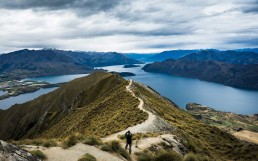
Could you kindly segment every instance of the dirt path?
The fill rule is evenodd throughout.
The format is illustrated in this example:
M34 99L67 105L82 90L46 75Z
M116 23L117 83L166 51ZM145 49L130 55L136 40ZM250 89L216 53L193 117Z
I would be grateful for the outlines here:
M137 98L140 102L138 106L139 109L147 113L148 115L148 119L143 122L143 123L135 125L136 126L129 127L126 129L117 133L110 135L104 138L102 138L103 141L118 140L118 135L123 135L129 130L133 133L137 133L141 132L142 133L147 132L146 129L150 126L151 126L154 121L156 117L155 115L148 111L143 108L144 104L143 100L135 95L131 89L130 89L132 84L132 80L130 78L129 83L130 84L126 86L126 90L132 94L132 96Z
M250 142L257 144L258 144L258 133L249 131L247 130L242 130L242 131L234 133L233 135L240 139L241 140L247 141Z
M78 144L68 149L64 149L60 147L51 147L49 148L33 146L25 146L24 150L25 149L29 151L36 150L40 150L48 157L47 161L78 161L78 159L82 157L84 154L88 153L94 156L99 161L126 161L120 157L113 155L107 152L101 150L96 147L87 145L80 143L78 143Z
M53 147L49 148L33 146L26 146L25 149L30 151L33 150L40 150L45 154L46 154L48 158L47 160L50 161L76 161L86 153L88 153L94 156L95 156L98 161L124 161L124 159L118 156L105 152L101 150L96 147L87 145L80 143L78 143L78 144L68 149L64 149L60 147ZM144 102L141 98L137 97L131 89L132 81L131 79L126 87L126 90L132 94L132 96L138 99L140 103L139 102L138 108L148 114L148 119L141 123L114 134L108 136L102 139L104 142L114 140L118 140L118 135L123 135L129 130L133 133L141 133L148 132L148 127L149 127L153 125L156 118L156 116L143 108L144 104ZM135 145L135 141L133 144L133 148L132 146L133 153L141 151L146 148L152 146L150 145L158 143L162 141L162 136L158 136L160 137L147 138L138 140L138 146L136 149ZM136 156L132 153L132 160L136 160ZM122 146L125 146L125 143L122 143Z

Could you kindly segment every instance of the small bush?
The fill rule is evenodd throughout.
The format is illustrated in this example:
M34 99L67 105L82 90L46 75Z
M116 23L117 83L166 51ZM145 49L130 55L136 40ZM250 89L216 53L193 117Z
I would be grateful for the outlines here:
M199 161L196 156L192 153L189 153L189 155L188 153L184 159L184 161Z
M129 154L125 149L121 147L120 143L117 141L113 141L106 143L101 146L101 150L110 152L114 152L117 153L123 157L128 160L131 160L131 158Z
M92 136L88 137L87 137L84 142L84 144L93 145L101 145L102 143L100 138Z
M76 145L78 141L76 136L74 135L72 135L70 136L63 141L63 148L66 149L75 145Z
M109 152L112 152L113 150L110 144L105 143L105 145L104 143L101 147L101 150Z
M190 154L187 154L183 160L184 161L208 161L208 158L206 156L202 156L197 154L192 153L188 153Z
M44 153L39 150L33 150L35 151L31 151L30 153L35 156L36 156L41 159L43 160L47 159L47 157Z
M137 161L152 161L153 155L153 154L148 151L144 151L142 152L136 153L137 157Z
M88 153L86 153L83 157L78 160L79 161L97 161L97 159L92 155Z
M55 141L51 140L46 140L43 144L42 146L45 147L52 147L57 146L57 143Z
M182 161L182 157L180 155L173 151L169 151L171 152L162 152L155 157L154 160L155 161Z

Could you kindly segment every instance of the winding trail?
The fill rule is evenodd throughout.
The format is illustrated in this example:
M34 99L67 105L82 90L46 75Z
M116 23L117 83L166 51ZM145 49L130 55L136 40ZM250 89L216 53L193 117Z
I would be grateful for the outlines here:
M144 102L141 98L137 97L131 89L132 82L131 78L129 81L129 85L126 86L126 90L132 94L132 96L138 99L140 103L139 102L138 108L143 111L147 113L149 118L142 123L138 124L134 126L129 127L126 129L117 133L112 134L104 138L102 138L103 141L118 140L118 135L123 135L129 130L133 133L137 133L141 132L142 133L147 132L148 127L152 125L156 117L155 115L148 111L143 108L144 104Z
M91 155L95 156L98 161L125 161L125 159L116 155L106 152L103 151L96 147L87 145L80 143L78 143L78 144L68 149L63 149L60 147L53 147L47 148L40 146L25 145L25 149L29 151L34 150L40 150L45 154L46 154L48 158L47 161L76 161L82 156L86 153L93 154ZM143 108L144 104L144 102L141 98L137 97L131 89L132 84L132 80L130 78L129 83L126 87L126 91L131 93L132 96L138 99L140 103L139 104L137 108L147 113L148 115L148 119L141 123L134 126L129 127L126 129L117 133L112 134L102 139L104 142L114 140L119 140L118 135L124 135L129 129L133 134L138 133L144 133L148 132L149 127L151 126L156 118L156 116ZM148 138L138 140L139 142L138 147L133 147L133 152L138 152L148 147L152 144L158 143L162 141L162 136L164 135L162 135L158 137ZM136 155L132 153L132 160L136 160ZM126 143L122 143L123 147Z

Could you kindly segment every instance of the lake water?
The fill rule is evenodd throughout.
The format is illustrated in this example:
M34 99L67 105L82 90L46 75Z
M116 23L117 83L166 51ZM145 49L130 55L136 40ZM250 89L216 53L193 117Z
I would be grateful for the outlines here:
M234 112L240 114L251 114L258 113L258 91L255 91L239 89L219 84L202 81L195 79L174 76L162 74L144 72L141 67L133 68L125 68L121 65L117 66L113 66L103 67L101 68L109 71L124 72L131 72L137 75L129 78L134 80L148 85L157 91L162 95L168 98L174 102L182 108L185 108L185 105L190 102L200 103L201 104L212 107L217 110L224 111ZM0 108L5 107L9 107L13 104L18 103L22 103L35 98L43 94L48 93L44 90L49 90L48 92L53 91L53 87L52 89L42 89L34 94L35 93L24 94L16 97L12 97L5 100L0 101ZM47 77L29 78L25 80L31 80L44 81L54 83L66 82L79 77L85 76L87 74L82 74L78 75L73 75L55 76ZM4 101L4 105L2 105L2 101ZM46 92L41 93L42 90ZM21 100L23 102L17 102Z
M52 87L54 88L47 88L43 89L43 88L35 92L31 93L22 94L17 96L6 98L8 99L0 100L0 109L6 109L10 107L15 104L21 104L34 99L42 95L50 92L58 88L56 87Z
M8 93L9 92L0 90L0 96L4 95Z
M123 66L111 66L102 68L110 71L125 72L131 72L137 75L130 78L134 80L142 83L148 85L157 91L163 96L167 97L178 105L182 108L185 108L185 105L190 102L200 103L200 104L212 107L217 110L223 111L234 112L240 114L251 114L258 113L258 91L246 90L225 86L220 84L202 81L196 79L180 77L163 74L153 73L148 73L141 70L141 67L135 68L123 68Z
M6 109L10 107L15 104L19 104L24 103L28 101L32 100L44 94L46 94L58 88L54 87L52 88L47 88L43 89L43 88L37 91L32 93L28 93L12 97L2 100L0 100L0 109ZM24 81L28 80L39 81L43 81L48 82L54 84L59 83L68 82L74 79L85 76L86 76L90 74L76 74L74 75L70 75L52 76L42 77L32 78L28 78L21 80ZM4 91L0 91L0 95L5 93L2 92Z
M24 81L28 80L39 81L43 81L48 82L52 84L61 83L68 82L76 78L77 78L89 75L90 74L76 74L72 75L68 75L52 76L43 77L31 78L23 79Z

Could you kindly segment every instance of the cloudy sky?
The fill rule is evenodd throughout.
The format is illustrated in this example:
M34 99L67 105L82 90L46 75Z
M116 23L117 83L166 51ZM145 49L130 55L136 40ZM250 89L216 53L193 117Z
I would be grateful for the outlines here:
M140 53L157 52L172 49L193 49L214 48L223 49L246 48L258 47L258 0L151 0L0 0L0 53L26 48L32 48L36 49L45 48L52 48L78 50L93 51L139 52Z

